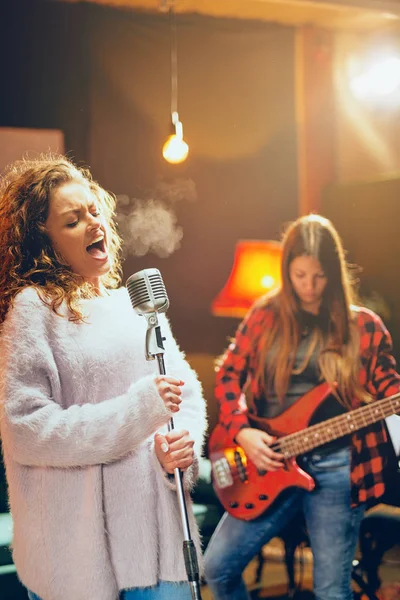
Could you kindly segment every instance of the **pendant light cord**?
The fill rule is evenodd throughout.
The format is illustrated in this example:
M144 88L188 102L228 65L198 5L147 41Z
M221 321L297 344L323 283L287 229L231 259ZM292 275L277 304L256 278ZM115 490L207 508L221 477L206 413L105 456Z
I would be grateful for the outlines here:
M170 8L170 41L171 63L171 115L178 111L178 76L177 69L178 71L177 58L177 37L176 14L174 8L174 4L173 0L171 1Z

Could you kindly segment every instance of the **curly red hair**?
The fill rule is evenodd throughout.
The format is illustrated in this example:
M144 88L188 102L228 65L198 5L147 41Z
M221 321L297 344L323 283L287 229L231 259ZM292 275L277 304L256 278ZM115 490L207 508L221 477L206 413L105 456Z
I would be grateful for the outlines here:
M58 187L73 181L86 185L96 197L108 224L109 230L108 238L111 270L101 278L102 285L108 289L118 287L121 281L121 267L120 256L121 240L117 232L113 218L115 213L115 198L94 181L88 169L78 167L64 156L47 154L33 160L25 159L12 163L3 175L0 186L0 323L2 323L13 300L18 293L27 286L34 286L38 291L43 301L57 313L61 304L65 301L71 313L71 320L82 321L83 316L79 308L79 299L84 297L88 298L95 295L93 288L65 264L54 249L45 228L51 196Z

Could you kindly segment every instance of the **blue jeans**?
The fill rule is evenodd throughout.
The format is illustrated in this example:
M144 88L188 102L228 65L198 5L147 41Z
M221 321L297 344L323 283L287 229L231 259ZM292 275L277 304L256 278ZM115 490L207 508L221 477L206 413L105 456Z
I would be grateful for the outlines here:
M189 583L183 582L176 583L163 581L158 583L158 585L153 587L137 588L122 591L119 596L119 600L190 600L192 599ZM28 591L28 596L30 600L41 600L37 595L32 592Z
M312 476L316 483L316 488L312 493L297 489L293 490L290 495L281 501L263 516L253 521L238 520L227 513L223 516L209 544L205 554L205 577L215 600L249 600L250 598L242 578L242 571L260 549L274 537L291 521L298 511L303 509L314 559L313 576L314 592L317 600L352 600L351 579L352 562L358 538L360 524L365 510L364 504L351 509L350 492L350 450L346 448L329 454L315 452L307 458L303 459L302 468Z

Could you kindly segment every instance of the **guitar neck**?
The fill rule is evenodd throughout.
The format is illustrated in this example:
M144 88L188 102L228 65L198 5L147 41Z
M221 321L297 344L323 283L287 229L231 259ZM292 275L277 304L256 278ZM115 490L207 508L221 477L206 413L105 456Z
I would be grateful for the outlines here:
M357 431L365 427L400 411L400 393L372 403L309 427L304 430L279 438L279 451L283 453L286 458L296 456L305 453L326 443L330 442Z

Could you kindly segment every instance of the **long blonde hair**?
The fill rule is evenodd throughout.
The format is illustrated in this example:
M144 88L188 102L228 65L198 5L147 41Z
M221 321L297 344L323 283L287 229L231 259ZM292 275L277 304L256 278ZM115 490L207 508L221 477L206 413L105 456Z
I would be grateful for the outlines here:
M328 316L325 330L315 328L311 335L307 354L303 363L296 373L302 372L314 352L317 352L317 362L322 378L332 386L338 398L346 407L350 407L353 397L366 401L371 399L359 381L359 336L351 306L355 303L354 283L345 259L344 249L340 238L330 220L314 214L299 218L288 227L283 237L281 272L282 276L282 287L273 295L261 300L260 303L271 307L277 315L272 329L265 331L262 337L260 354L256 377L265 390L274 389L279 398L283 399L287 391L290 379L294 371L294 362L301 335L299 321L296 317L300 309L300 304L290 280L289 269L291 262L298 256L311 256L319 261L327 278L327 282L322 299L321 311Z
M108 239L111 270L101 277L101 282L106 289L118 287L121 280L120 249L121 241L114 224L115 198L94 181L88 169L79 168L64 156L48 154L34 160L23 160L14 162L3 175L0 186L0 324L4 321L8 308L19 291L28 286L36 287L43 301L57 313L60 306L65 300L73 321L83 321L83 316L79 306L79 299L95 295L93 288L67 266L55 250L47 233L45 225L49 211L50 198L56 189L65 184L74 181L87 186L96 197L108 226Z

